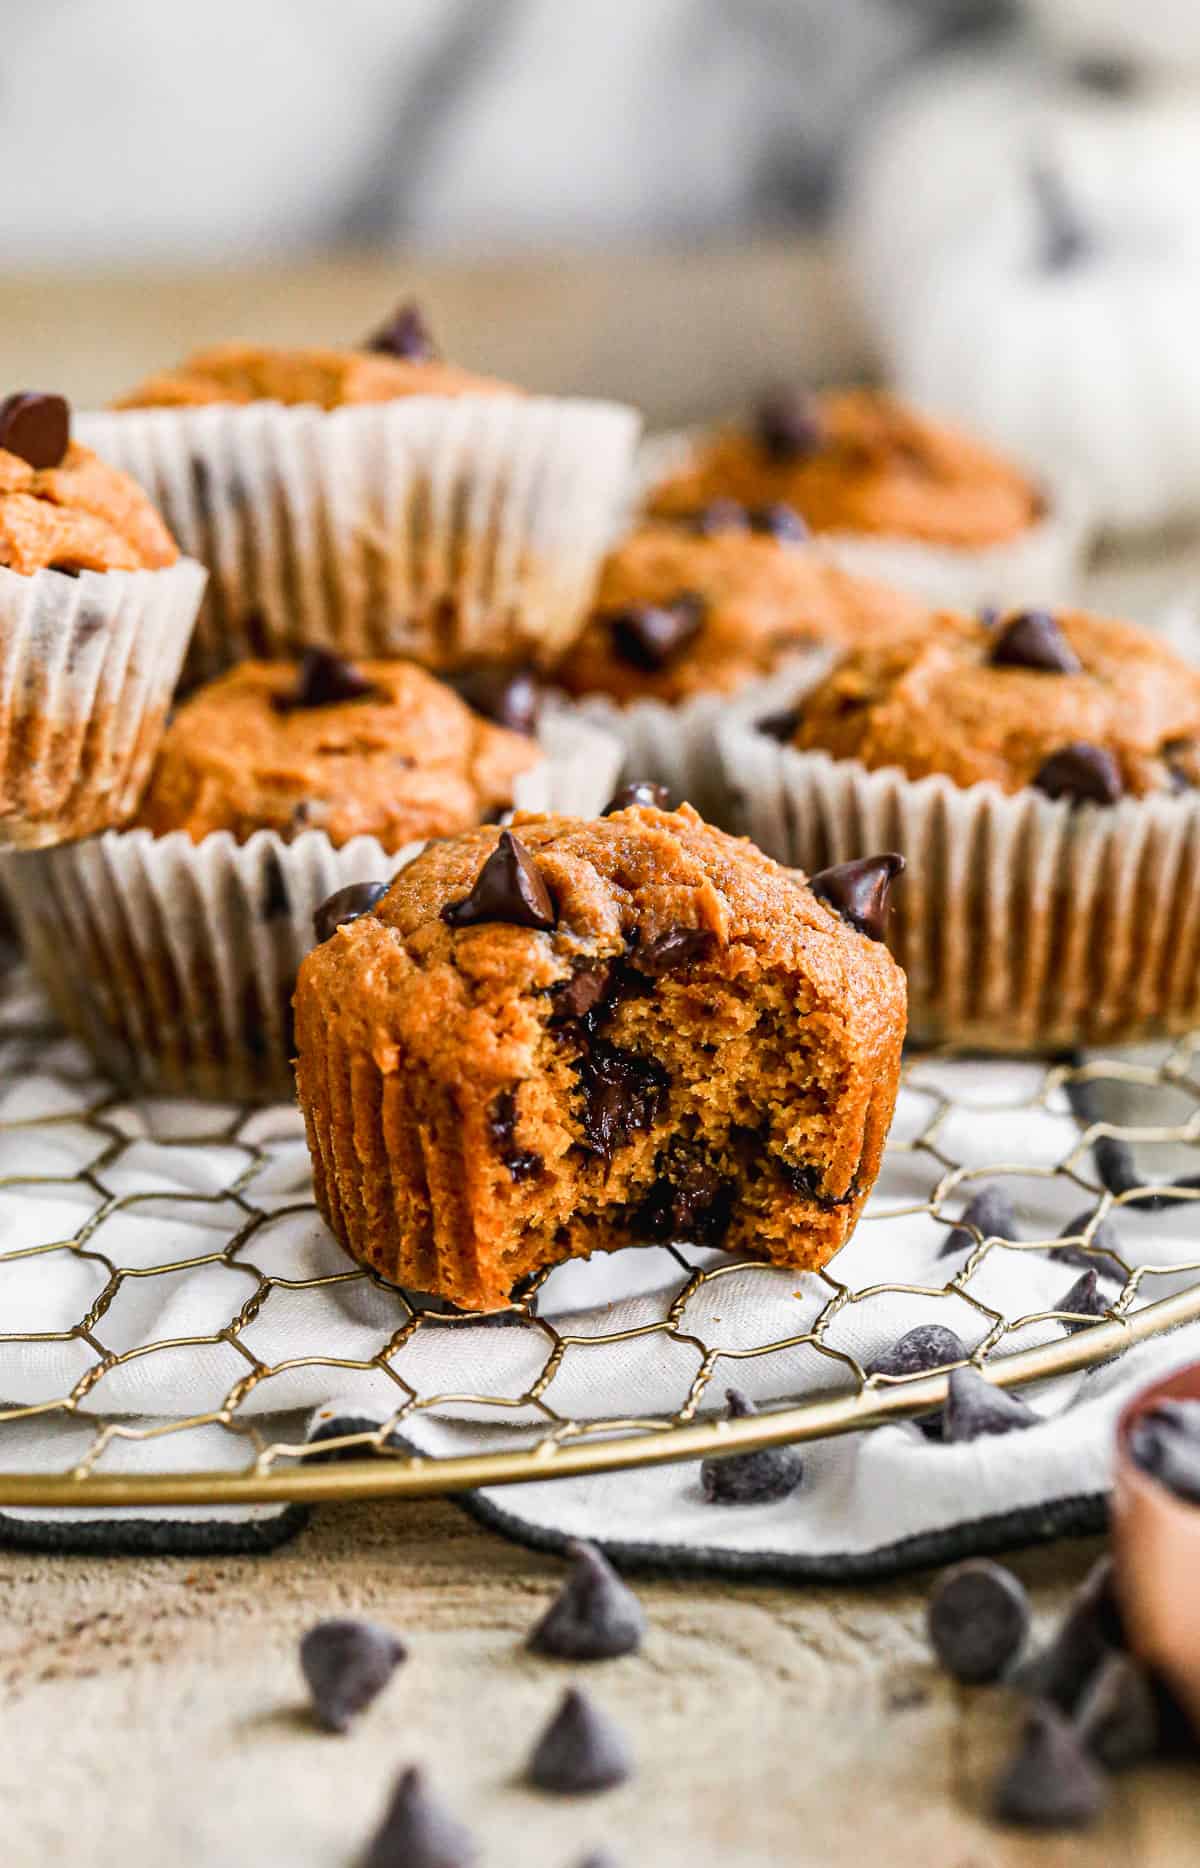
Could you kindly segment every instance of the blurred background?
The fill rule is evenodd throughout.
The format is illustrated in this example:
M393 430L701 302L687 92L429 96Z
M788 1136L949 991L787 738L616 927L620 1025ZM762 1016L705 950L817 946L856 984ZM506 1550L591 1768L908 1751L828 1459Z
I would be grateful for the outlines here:
M402 290L425 296L445 345L469 360L544 388L604 387L648 401L656 419L676 419L700 399L716 404L793 350L823 375L858 362L861 336L838 328L814 231L826 224L840 166L857 128L907 70L953 43L1011 32L1014 8L993 0L331 0L43 0L6 6L0 77L0 230L6 260L0 298L0 352L5 380L57 380L80 400L99 400L195 343L237 335L292 341L353 341Z
M638 401L657 425L728 409L780 374L826 379L881 369L1025 453L1053 446L1070 462L1096 452L1071 411L1048 415L1063 352L1080 346L1103 376L1094 426L1119 390L1127 434L1132 406L1200 435L1200 389L1145 387L1141 351L1176 357L1176 325L1194 326L1196 184L1200 182L1200 4L1195 0L282 0L40 0L6 7L0 62L1 367L6 384L62 386L80 403L98 402L197 344L237 336L280 342L353 343L402 295L422 298L445 349L466 363L542 388L609 392ZM1032 296L1057 352L1026 330ZM1130 499L1138 522L1157 522L1162 501ZM1175 465L1200 485L1200 451Z

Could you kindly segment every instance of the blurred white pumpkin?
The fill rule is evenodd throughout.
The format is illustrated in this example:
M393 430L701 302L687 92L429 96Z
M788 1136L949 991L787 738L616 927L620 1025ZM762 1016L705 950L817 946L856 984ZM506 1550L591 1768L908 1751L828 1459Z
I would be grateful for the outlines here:
M1130 64L1144 70L1177 73L1185 66L1200 70L1200 7L1195 0L1025 0L1026 11L1034 18L1046 41L1063 57Z
M880 121L851 170L843 223L850 265L889 371L904 392L985 435L1048 476L1078 483L1096 524L1121 530L1152 526L1200 511L1200 166L1200 97L1179 86L1114 99L1044 67L1033 79L1024 62L985 65L954 59L915 82Z

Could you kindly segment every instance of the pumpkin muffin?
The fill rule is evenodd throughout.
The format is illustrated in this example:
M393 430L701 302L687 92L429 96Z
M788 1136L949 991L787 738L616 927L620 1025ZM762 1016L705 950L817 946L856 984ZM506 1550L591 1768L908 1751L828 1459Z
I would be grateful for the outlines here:
M787 388L764 398L748 424L730 426L698 439L651 488L647 505L655 516L679 519L726 498L755 509L780 501L792 507L849 568L882 576L934 602L967 605L1057 596L1075 560L1077 524L1022 469L962 431L940 423L884 390L859 387L810 394Z
M548 721L535 736L498 727L421 667L391 660L352 664L314 650L299 664L249 663L202 689L180 707L167 731L134 828L17 859L7 872L27 950L63 1022L88 1045L105 1071L129 1088L250 1102L291 1097L291 1005L297 970L314 937L314 914L332 894L365 886L379 892L425 840L493 821L514 805L598 809L616 780L619 751L593 729Z
M85 835L126 818L134 808L159 738L203 589L201 567L183 561L165 525L135 482L72 439L69 405L57 395L21 391L0 401L0 844L31 848Z
M811 888L752 847L708 827L693 811L632 807L595 820L518 815L510 831L479 830L431 847L377 900L344 919L302 965L296 996L297 1078L321 1209L346 1249L396 1282L484 1312L503 1306L521 1279L568 1258L655 1240L687 1240L747 1252L798 1268L820 1267L848 1238L875 1177L896 1094L904 1022L905 980L877 939L895 859L883 859L867 890L841 876L815 878Z
M542 760L536 740L494 725L467 706L451 689L414 664L391 660L350 665L322 651L311 651L299 668L261 661L244 664L198 692L179 709L166 733L137 820L159 836L181 829L196 843L216 831L229 831L238 842L265 828L289 842L305 830L319 826L336 846L369 835L391 852L420 837L443 836L493 818L512 807L514 781Z
M746 824L780 859L815 865L864 855L883 833L908 862L910 875L888 936L908 975L913 1026L920 1035L1016 1050L1118 1041L1189 1028L1200 1020L1200 896L1195 887L1200 840L1200 674L1160 641L1133 625L1074 612L1025 611L986 620L943 615L919 633L856 647L805 695L790 721L773 720L768 731L731 723L722 749L736 773Z
M516 387L442 361L418 308L407 304L358 348L286 348L235 341L198 351L175 368L151 375L87 424L87 439L138 477L164 509L176 534L213 572L188 676L204 679L245 658L292 658L318 644L350 657L408 656L440 670L486 659L551 660L577 630L600 557L627 492L638 422L632 411L613 404L523 395Z
M674 706L700 694L730 694L751 681L775 674L787 659L821 647L843 647L918 626L926 612L914 599L841 570L807 543L804 525L788 507L750 512L726 501L708 507L688 529L656 522L639 526L606 559L586 629L554 670L552 679L575 696L600 692L621 703L650 697Z

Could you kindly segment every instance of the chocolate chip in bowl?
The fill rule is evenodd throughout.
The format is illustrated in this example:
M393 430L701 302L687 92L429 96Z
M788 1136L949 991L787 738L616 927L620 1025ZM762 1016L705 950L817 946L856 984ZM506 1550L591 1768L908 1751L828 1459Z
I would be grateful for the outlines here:
M1112 1512L1113 1590L1131 1652L1164 1679L1200 1735L1200 1603L1193 1585L1200 1554L1200 1365L1192 1364L1145 1389L1126 1406L1118 1423Z

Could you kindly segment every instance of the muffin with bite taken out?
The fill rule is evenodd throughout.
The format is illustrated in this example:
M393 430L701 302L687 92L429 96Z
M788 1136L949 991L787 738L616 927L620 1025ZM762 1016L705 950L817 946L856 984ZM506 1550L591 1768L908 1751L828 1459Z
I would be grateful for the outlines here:
M565 1259L653 1240L722 1245L800 1269L822 1266L849 1236L876 1174L896 1095L905 1015L905 979L879 939L897 859L881 857L869 882L841 872L805 880L703 822L694 811L631 804L594 819L518 815L508 830L480 829L429 847L380 897L343 913L302 966L296 994L297 1078L320 1207L345 1248L390 1280L476 1311L503 1308L519 1281Z

